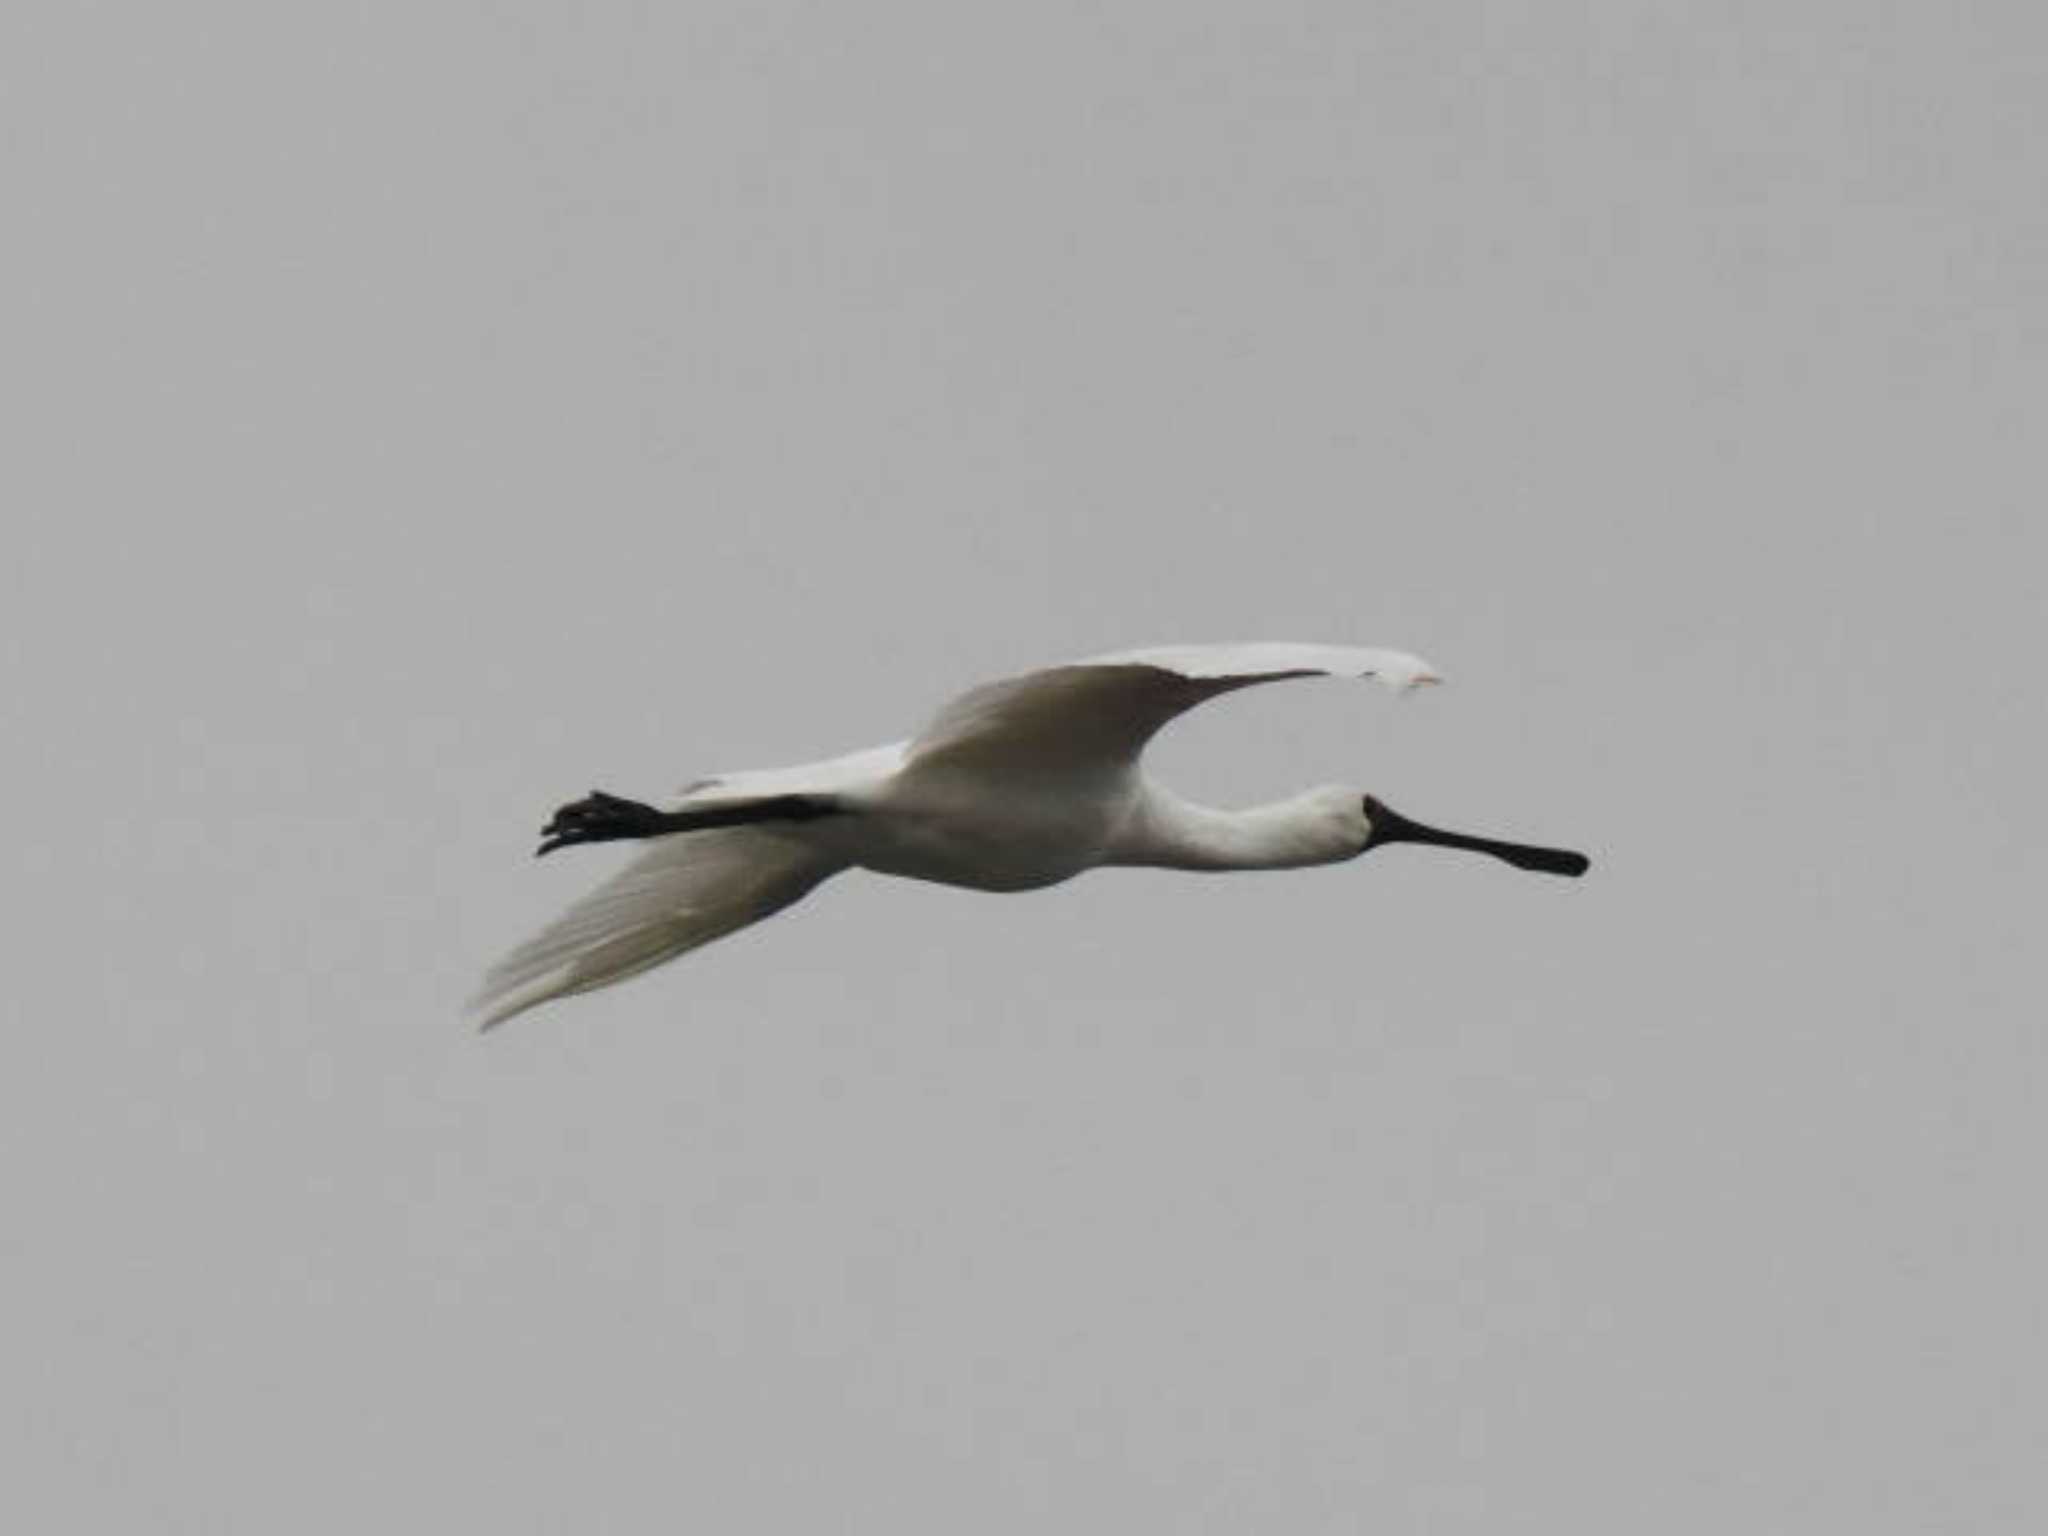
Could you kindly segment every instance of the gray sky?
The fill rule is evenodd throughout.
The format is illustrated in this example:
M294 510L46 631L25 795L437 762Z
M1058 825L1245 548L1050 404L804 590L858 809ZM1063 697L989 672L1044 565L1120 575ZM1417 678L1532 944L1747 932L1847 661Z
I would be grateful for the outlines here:
M17 6L0 25L5 81L6 757L14 949L0 1115L8 1523L41 1530L2022 1532L2048 1524L2041 1172L2042 401L2048 397L2048 27L2038 6L1227 4ZM1157 767L1182 790L1229 803L1350 778L1421 818L1590 849L1596 872L1576 885L1408 849L1335 870L1217 880L1121 871L1010 899L847 877L765 928L479 1041L456 1012L484 964L618 861L613 850L529 860L545 811L594 785L654 795L704 771L817 756L905 734L955 689L997 673L1136 643L1269 637L1412 647L1453 681L1406 702L1343 684L1295 684L1217 703L1161 741Z

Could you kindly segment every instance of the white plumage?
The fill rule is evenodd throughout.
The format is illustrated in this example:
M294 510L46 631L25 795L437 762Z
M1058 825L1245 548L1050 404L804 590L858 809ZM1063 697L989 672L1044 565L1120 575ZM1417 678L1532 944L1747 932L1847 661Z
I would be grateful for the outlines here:
M1091 867L1122 864L1217 870L1290 867L1346 860L1389 840L1428 842L1494 854L1522 867L1576 875L1587 866L1581 855L1440 831L1407 820L1359 790L1330 786L1249 810L1221 811L1184 801L1141 773L1145 743L1169 720L1209 698L1252 684L1311 675L1371 677L1399 693L1441 679L1422 659L1399 651L1280 643L1174 646L1119 653L988 683L952 700L915 738L817 763L721 775L698 781L662 810L598 793L557 812L541 851L580 842L647 837L647 851L492 968L475 1002L486 1029L549 999L612 984L779 911L849 866L984 890L1015 891L1057 883Z

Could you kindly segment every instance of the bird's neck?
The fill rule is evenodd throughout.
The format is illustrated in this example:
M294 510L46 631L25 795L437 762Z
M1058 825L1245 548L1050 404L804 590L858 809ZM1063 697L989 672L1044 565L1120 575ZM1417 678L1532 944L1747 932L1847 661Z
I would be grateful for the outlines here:
M1363 850L1362 819L1357 827L1333 813L1328 796L1314 791L1285 800L1236 810L1218 809L1186 800L1157 785L1148 784L1108 863L1206 871L1284 869L1339 862L1355 856Z

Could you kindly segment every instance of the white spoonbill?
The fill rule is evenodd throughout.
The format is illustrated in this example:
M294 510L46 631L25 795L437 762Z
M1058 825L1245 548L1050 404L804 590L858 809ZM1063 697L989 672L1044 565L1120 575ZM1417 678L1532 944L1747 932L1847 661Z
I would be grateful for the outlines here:
M1214 809L1187 801L1145 775L1139 761L1146 743L1169 720L1207 699L1254 684L1315 675L1370 677L1399 692L1441 679L1421 658L1393 650L1282 643L1175 646L1129 651L995 681L954 699L913 739L802 766L726 774L693 782L664 809L597 791L554 812L538 851L621 838L650 840L646 852L492 967L474 1004L486 1029L550 999L609 985L767 917L848 867L990 891L1018 891L1056 884L1095 866L1147 866L1214 871L1292 868L1345 861L1392 841L1425 843L1489 854L1519 868L1577 877L1589 866L1583 854L1450 832L1413 822L1361 790L1331 785L1244 810Z

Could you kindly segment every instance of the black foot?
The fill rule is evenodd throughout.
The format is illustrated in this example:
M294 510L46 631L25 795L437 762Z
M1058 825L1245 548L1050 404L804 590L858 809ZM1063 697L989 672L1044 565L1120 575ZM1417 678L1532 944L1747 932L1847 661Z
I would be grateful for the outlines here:
M586 798L560 807L542 830L543 841L536 851L537 857L564 846L603 841L646 838L667 830L667 818L655 807L595 790Z

